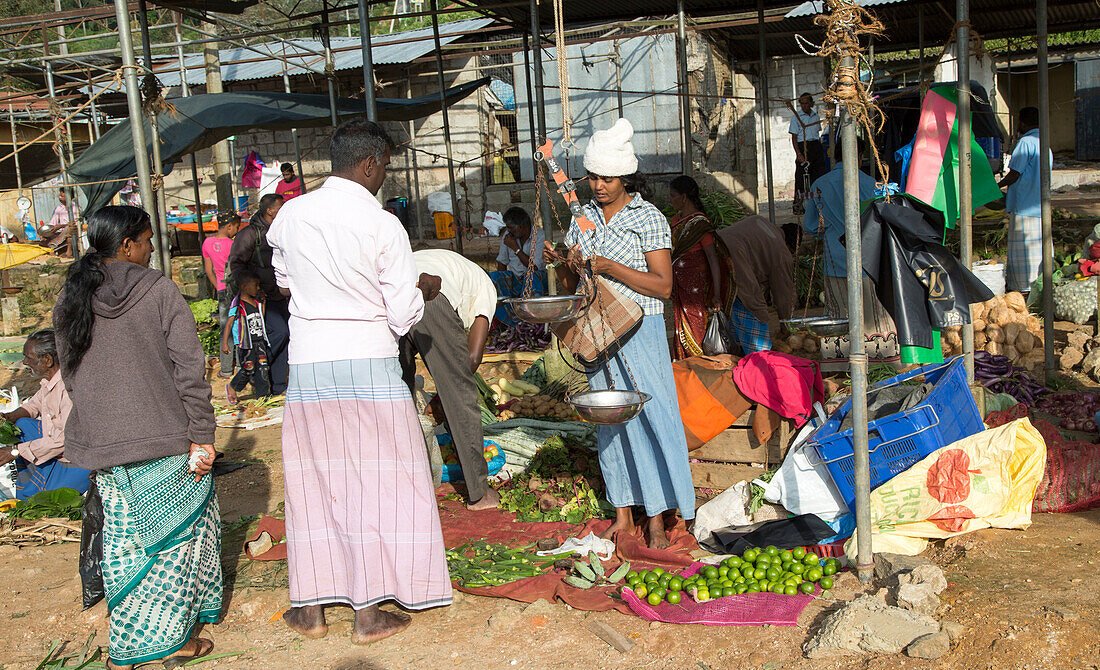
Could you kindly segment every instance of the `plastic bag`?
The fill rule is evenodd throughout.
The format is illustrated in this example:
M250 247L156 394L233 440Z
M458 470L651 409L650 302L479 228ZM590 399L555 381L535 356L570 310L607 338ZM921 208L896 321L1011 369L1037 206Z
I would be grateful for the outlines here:
M735 484L713 499L705 503L696 510L696 517L692 532L699 542L705 542L709 540L713 531L731 526L745 526L753 523L753 515L748 511L749 493L749 481L742 481Z
M1054 314L1056 319L1071 321L1078 324L1082 324L1089 320L1095 313L1097 308L1097 277L1090 277L1080 281L1071 281L1054 285Z
M806 441L824 421L824 415L820 403L814 403L819 418L805 424L796 436L782 464L770 481L766 483L757 482L764 488L764 498L771 502L780 504L793 515L813 514L828 522L848 513L847 506L835 485L826 465L814 454L807 455L803 448Z
M1031 524L1032 502L1044 473L1046 447L1042 436L1026 417L970 436L939 449L909 469L872 491L870 500L873 543L876 552L916 555L926 548L929 539L940 539L988 528L1026 528ZM845 551L853 558L857 542L856 532L845 545Z
M726 327L726 319L720 312L716 311L710 313L704 337L700 345L704 355L709 356L723 355L732 353L730 339Z
M103 556L103 527L104 515L102 501L96 483L95 473L90 476L91 485L84 497L82 512L81 537L79 559L79 572L82 584L82 602L84 611L90 608L104 598L104 584L101 563Z

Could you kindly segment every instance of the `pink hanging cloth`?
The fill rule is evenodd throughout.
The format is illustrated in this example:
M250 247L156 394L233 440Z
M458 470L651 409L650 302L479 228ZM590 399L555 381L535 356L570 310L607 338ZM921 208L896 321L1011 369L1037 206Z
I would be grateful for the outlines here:
M825 401L823 382L817 362L774 351L758 351L741 358L733 369L733 376L739 390L747 398L773 410L782 416L793 420L796 428L802 426L810 416L814 402Z
M241 183L243 188L260 188L261 184L262 170L266 165L259 155L254 151L250 151L245 160L245 164L241 176Z

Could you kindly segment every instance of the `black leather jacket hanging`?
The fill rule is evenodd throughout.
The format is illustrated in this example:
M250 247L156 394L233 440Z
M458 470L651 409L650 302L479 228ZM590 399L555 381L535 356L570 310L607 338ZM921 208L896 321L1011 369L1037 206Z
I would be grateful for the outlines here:
M929 348L933 346L933 331L972 322L969 305L974 302L983 302L993 297L992 292L943 245L942 214L904 196L894 196L890 202L883 199L873 201L864 211L861 218L863 269L874 279L877 297L896 323L898 340L901 345Z

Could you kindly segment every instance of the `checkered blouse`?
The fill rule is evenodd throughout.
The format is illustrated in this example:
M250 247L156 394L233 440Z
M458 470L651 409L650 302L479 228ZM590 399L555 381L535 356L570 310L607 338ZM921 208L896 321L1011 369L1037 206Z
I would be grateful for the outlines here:
M599 255L636 270L647 272L648 268L644 253L661 249L671 249L671 230L666 217L653 205L642 198L639 194L635 194L633 199L608 222L604 221L602 210L594 199L584 206L585 215L596 224L596 230L590 233L582 233L575 222L571 223L564 242L569 246L578 245L585 256ZM639 304L646 315L663 314L663 305L661 299L643 295L610 277L606 277L623 295Z

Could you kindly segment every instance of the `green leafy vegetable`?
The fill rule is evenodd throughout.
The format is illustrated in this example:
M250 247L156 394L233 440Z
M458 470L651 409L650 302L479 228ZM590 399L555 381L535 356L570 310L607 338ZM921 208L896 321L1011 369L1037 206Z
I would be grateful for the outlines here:
M83 500L81 494L71 488L64 487L58 489L40 492L35 494L26 500L18 501L9 514L12 517L30 520L35 520L45 518L67 518L71 520L78 520L82 518L82 506Z
M7 445L13 445L19 443L22 433L21 431L13 422L5 420L0 420L0 444Z

